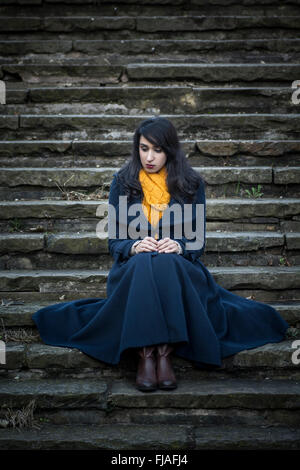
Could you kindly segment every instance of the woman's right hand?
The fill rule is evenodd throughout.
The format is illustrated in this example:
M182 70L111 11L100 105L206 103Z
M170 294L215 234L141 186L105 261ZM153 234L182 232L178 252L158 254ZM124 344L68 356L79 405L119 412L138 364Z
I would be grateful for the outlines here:
M145 238L141 240L135 248L135 252L138 253L145 252L149 252L156 251L157 249L157 240L152 237L148 236L145 237Z

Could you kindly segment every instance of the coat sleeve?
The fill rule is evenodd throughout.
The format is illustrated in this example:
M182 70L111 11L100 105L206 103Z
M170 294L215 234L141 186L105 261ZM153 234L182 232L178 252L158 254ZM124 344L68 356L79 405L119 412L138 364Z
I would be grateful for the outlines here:
M197 192L195 201L192 204L192 212L195 221L196 219L196 204L204 204L204 218L203 222L204 236L204 241L202 247L199 249L194 250L186 249L186 242L192 242L193 240L190 240L183 236L179 239L174 239L181 245L183 252L180 254L187 259L193 262L203 254L205 249L206 241L206 203L205 188L203 182L198 189ZM195 236L194 240L196 239Z
M120 185L117 179L117 173L114 173L113 180L110 188L109 199L108 215L109 227L116 225L115 226L115 236L112 236L112 233L109 228L108 239L108 248L110 253L115 261L119 261L121 262L125 261L131 257L130 251L132 246L136 241L132 239L126 238L119 238L119 196L122 195L122 190Z

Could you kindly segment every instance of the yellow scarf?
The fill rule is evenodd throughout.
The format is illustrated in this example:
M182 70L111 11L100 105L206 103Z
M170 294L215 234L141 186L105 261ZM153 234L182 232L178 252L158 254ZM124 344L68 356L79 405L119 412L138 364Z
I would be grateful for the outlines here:
M166 180L167 176L167 171L166 166L163 166L159 172L155 173L149 173L142 168L140 169L139 176L139 180L143 189L144 197L142 202L143 212L150 223L155 228L163 215L164 210L166 209L171 198L168 189ZM154 237L157 238L158 234Z

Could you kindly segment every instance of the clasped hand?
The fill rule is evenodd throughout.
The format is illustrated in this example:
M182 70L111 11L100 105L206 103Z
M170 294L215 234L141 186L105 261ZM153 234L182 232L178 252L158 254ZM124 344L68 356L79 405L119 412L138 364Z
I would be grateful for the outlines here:
M160 253L169 253L178 252L178 244L173 240L167 237L160 240L156 240L155 238L148 236L147 235L135 248L136 253L145 252L157 251Z

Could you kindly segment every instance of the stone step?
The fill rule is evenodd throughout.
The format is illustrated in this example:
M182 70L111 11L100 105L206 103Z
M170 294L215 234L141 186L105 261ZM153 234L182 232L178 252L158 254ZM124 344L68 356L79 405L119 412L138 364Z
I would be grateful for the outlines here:
M60 64L51 63L25 64L2 63L0 66L0 78L17 77L19 80L30 83L40 82L47 83L54 83L59 79L59 83L63 83L74 80L78 83L88 83L93 81L101 85L109 83L116 84L120 82L124 67L121 65L111 65L103 64L99 65L89 64L85 64L86 60L82 62L74 61L65 61Z
M144 394L137 390L130 381L123 381L70 379L18 380L11 380L5 379L1 380L0 400L5 407L16 408L26 406L30 400L35 399L38 409L59 408L93 408L105 410L110 406L121 408L174 408L199 409L230 408L234 407L252 409L273 409L280 408L299 409L300 400L300 383L288 380L258 380L236 379L203 379L193 382L182 378L175 392L157 390L156 394Z
M299 216L300 206L300 199L294 198L284 198L280 199L266 198L240 198L217 199L211 198L207 199L207 217L209 221L226 220L232 221L245 218L249 219L257 217L270 218L274 217L280 219L295 217ZM61 218L66 219L73 218L100 217L100 208L107 212L108 206L108 200L62 200L44 201L40 200L20 201L0 201L1 217L2 220L9 220L13 218L18 218L22 219L31 218L41 219L46 218Z
M263 31L270 29L273 31L280 29L288 31L292 34L298 30L299 20L299 16L294 15L288 16L260 16L256 15L246 16L207 16L203 15L195 16L190 15L180 16L139 16L135 17L129 16L95 16L91 18L90 16L46 16L25 17L19 16L4 16L0 17L3 33L23 33L27 32L74 33L94 33L124 30L131 32L133 36L138 37L142 34L173 33L192 33L196 34L200 32L211 31L238 31L246 29L249 35L248 29Z
M136 109L137 99L139 103L138 112L148 112L155 109L160 113L169 112L181 114L185 111L189 114L196 112L212 112L222 114L235 111L251 113L255 112L266 113L293 113L297 110L291 99L291 87L271 87L267 88L261 87L238 87L233 88L223 87L205 87L201 88L193 87L152 86L144 87L135 86L123 87L73 87L61 88L45 87L29 88L21 94L17 87L7 86L11 82L7 82L6 105L0 105L0 114L10 115L27 113L34 114L100 114L104 113L113 114L130 114ZM12 104L17 102L18 96L22 104ZM166 101L166 92L169 97Z
M281 57L277 53L285 54L299 52L300 50L300 38L280 38L274 39L270 38L262 39L210 39L180 39L176 38L172 39L141 39L137 38L133 39L103 39L78 40L74 39L59 40L55 39L51 40L33 40L29 41L24 38L24 40L4 40L0 39L0 56L7 56L13 60L12 56L16 55L22 57L30 54L29 58L35 60L42 54L59 54L57 58L61 58L63 54L68 54L68 57L73 55L77 57L77 53L88 54L87 58L93 54L106 53L113 53L123 55L131 54L137 56L141 54L155 58L161 54L169 54L178 58L182 53L192 58L196 53L198 58L200 54L205 52L207 59L207 54L219 52L226 54L228 52L232 53L241 51L245 52L251 56L251 51L255 53L260 52L260 58L264 54ZM288 56L282 56L282 60L285 62ZM240 60L245 59L240 54Z
M91 232L95 233L96 227L99 220L97 217L87 217L63 218L59 217L50 219L46 217L42 218L33 218L29 217L21 219L13 217L7 221L7 219L0 220L0 234L14 233L29 234L51 233L55 234L64 233L70 234L75 233L86 233ZM248 219L243 218L239 219L227 220L206 220L206 230L209 232L253 232L292 233L300 232L300 219L297 215L290 218L282 219L275 217L252 217ZM234 253L231 251L230 257L234 258ZM239 252L238 256L242 257L242 252ZM63 258L62 253L59 258ZM223 262L225 262L224 258L225 252L223 258ZM236 259L235 263L239 264Z
M41 301L27 301L25 300L21 301L2 299L2 304L0 304L0 318L2 326L6 328L35 327L35 325L32 319L32 315L39 309L53 304L53 300L49 299L45 299ZM300 303L296 301L294 302L269 302L268 304L277 310L284 319L288 322L291 327L300 327Z
M86 268L108 270L112 267L113 259L108 251L107 242L107 237L98 238L95 231L48 233L43 234L40 227L40 233L0 233L0 265L2 270L43 269L77 269L81 270ZM206 231L206 248L202 260L207 267L216 267L222 262L223 267L244 266L290 266L297 265L300 260L299 250L300 246L300 232L282 233L274 231L240 232L222 232L218 230L212 232Z
M291 98L291 87L233 87L229 88L220 86L209 87L185 86L157 85L137 86L129 82L124 86L93 86L83 85L79 87L75 86L56 86L36 84L28 84L20 82L14 82L6 81L6 107L0 106L1 114L5 109L9 109L9 104L26 103L27 108L36 106L36 109L51 109L56 106L63 111L68 106L73 109L77 109L78 103L82 106L102 104L109 104L114 101L124 107L129 106L134 107L138 98L140 110L144 106L153 106L154 99L161 106L166 106L166 92L168 96L168 107L181 106L186 110L190 107L192 111L203 109L208 106L216 111L219 101L231 99L231 106L238 106L240 110L244 106L250 106L249 100L254 100L258 95L260 99L255 101L256 111L259 106L265 107L272 98L272 106L281 106L288 105L287 101ZM37 107L37 103L48 103L48 107ZM65 107L59 106L63 102Z
M298 429L280 426L269 428L250 426L210 426L168 425L160 425L126 424L113 426L109 425L78 426L70 425L43 425L36 429L31 429L21 432L17 429L0 430L0 447L4 450L54 450L58 449L69 450L114 450L118 451L131 450L167 450L172 451L177 450L258 450L298 450L300 443L300 434ZM120 465L128 462L132 464L128 457L117 454L113 460L109 456L108 464L117 463L119 458ZM188 458L181 453L181 464ZM157 456L159 466L165 458ZM144 461L147 457L141 457Z
M6 233L0 235L0 253L18 252L23 253L28 253L41 250L48 252L75 254L91 254L108 253L107 241L107 237L99 239L95 231L76 234L78 233L38 234ZM219 233L206 231L206 251L226 252L239 251L253 251L257 252L260 248L266 248L280 246L286 246L287 250L300 249L300 232L292 233L256 232L243 232Z
M106 294L106 286L108 271L99 269L65 270L38 270L25 269L21 270L0 270L0 291L3 292L52 292L63 293L70 289L74 292L79 291L93 292L98 291L98 298ZM293 289L298 290L300 287L300 266L259 266L227 267L221 266L219 267L211 267L209 270L216 282L224 288L232 290L239 289L255 289L283 291L286 289Z
M224 82L240 81L245 82L257 80L263 82L263 80L279 81L296 80L299 75L300 65L294 64L247 64L243 63L237 64L187 64L176 64L178 63L170 64L136 63L127 64L126 70L129 80L179 80L193 80L206 83L211 81ZM284 78L284 74L290 74L289 77Z
M106 1L105 4L101 4L101 13L105 16L122 16L129 15L134 17L143 15L146 16L162 16L166 14L166 8L169 16L179 16L188 14L192 16L203 15L216 16L216 5L218 6L217 11L218 15L226 16L230 15L259 16L277 16L300 15L300 8L295 1L290 4L283 4L275 0L271 3L261 2L239 2L238 5L231 2L217 1L193 1L187 6L186 2L177 0L177 2L164 0L163 2L153 2L149 4L143 1L118 3L116 8L114 2ZM61 1L55 0L55 2L42 2L42 0L26 0L26 5L22 1L2 0L0 10L0 14L4 16L57 16L58 6L60 15L68 17L73 16L97 16L99 13L99 7L93 4L92 0L84 2L72 2L68 0L67 4ZM14 5L18 5L17 10Z
M107 271L110 270L113 264L113 258L107 253L97 253L97 255L89 253L82 253L78 254L53 252L42 250L25 253L21 251L15 252L8 252L1 255L0 260L0 266L1 270L41 270L45 269L56 270L85 270L87 266L93 270L98 269ZM300 255L299 250L288 250L285 246L281 247L265 247L263 246L255 251L232 251L229 249L226 251L206 251L202 258L202 262L209 268L221 265L225 267L251 267L265 267L272 266L274 267L299 265L300 259ZM266 301L266 295L272 296L279 295L279 291L259 291L259 297L263 296ZM77 243L77 248L72 251L85 251ZM296 290L292 297L296 296Z
M5 364L0 364L1 375L10 379L43 378L50 378L54 376L58 379L67 377L74 378L104 378L108 377L116 379L134 379L136 374L137 360L136 348L130 348L122 352L119 364L108 364L102 361L94 359L75 348L56 347L47 345L41 342L33 342L27 343L21 342L6 342ZM223 359L221 367L201 369L197 368L192 361L187 360L173 354L172 362L177 379L192 380L200 380L199 385L204 377L215 378L220 378L220 376L236 378L272 378L280 380L287 379L291 381L300 379L298 359L299 340L291 339L275 343L271 343L255 348L242 351L232 356Z
M12 188L18 186L30 186L57 187L56 182L60 185L64 185L65 188L70 187L76 187L101 186L111 180L113 175L120 168L95 168L91 167L81 168L30 168L26 167L6 168L0 168L0 185ZM246 167L194 167L194 170L200 173L210 185L214 185L240 181L242 183L272 183L274 178L274 184L288 184L297 183L299 180L300 167L292 167L290 166L275 168L265 166L255 167L244 166ZM65 183L67 179L68 183Z
M107 198L112 175L119 169L106 167L102 168L87 167L59 168L33 168L23 167L12 168L2 167L0 171L0 198L4 200L55 199L73 198L71 194L77 193L79 199L92 199ZM275 167L260 166L256 167L194 167L194 169L202 175L208 184L206 191L206 197L231 197L237 196L246 197L253 191L251 187L261 185L260 193L266 197L300 197L300 188L297 184L300 180L300 161L299 166Z
M52 139L71 139L83 137L90 139L97 138L101 140L116 138L121 139L128 139L141 122L151 116L147 115L109 115L105 114L93 115L38 115L23 114L14 116L0 115L0 128L2 132L3 140L22 139L30 133L31 138L42 139L46 137ZM228 114L222 114L166 115L160 115L172 121L178 132L179 139L184 138L190 140L213 139L217 137L224 139L244 139L250 136L254 139L266 139L270 137L281 140L299 139L299 114Z
M11 55L7 53L0 54L0 65L27 65L38 66L52 64L69 66L72 68L82 65L87 66L90 64L99 66L112 64L124 67L133 62L138 63L144 63L146 59L149 64L187 64L222 64L226 63L239 64L243 63L256 65L258 63L262 64L295 63L299 62L300 55L300 51L273 51L265 50L259 51L259 57L257 50L238 50L236 49L223 51L218 49L201 51L192 49L188 53L175 51L171 52L156 50L153 45L152 50L148 49L148 53L141 51L134 53L134 51L121 54L118 49L114 50L111 47L110 52L100 52L77 51L52 53L51 55L46 53L31 53L23 55ZM112 47L118 47L115 43ZM122 81L126 81L123 76Z
M23 166L30 167L34 165L38 167L58 167L91 166L96 167L103 166L118 167L124 163L131 151L132 145L131 140L69 140L64 138L64 140L13 140L0 142L0 159L2 167L8 167ZM266 139L256 140L207 140L181 140L182 147L193 166L224 166L224 160L226 156L226 163L232 167L239 166L267 166L276 164L276 167L289 165L298 166L300 160L299 156L300 150L300 140L270 140Z
M48 60L44 63L0 63L0 77L6 80L16 78L29 84L34 83L54 83L95 84L100 85L125 83L129 81L141 85L150 83L154 81L158 84L164 84L166 80L170 81L174 84L184 85L186 81L193 86L202 85L220 86L220 83L232 85L232 83L244 86L250 82L252 86L258 87L277 86L284 86L299 78L300 65L296 63L238 63L204 63L197 64L189 63L131 63L116 65L87 63L87 58L81 61L77 60L64 60L60 64L52 63Z
M113 425L122 423L135 424L190 424L215 425L218 419L224 424L257 425L280 425L297 426L300 422L299 413L295 412L299 407L299 383L289 380L267 380L220 378L203 379L193 381L182 378L179 382L176 391L162 391L158 389L155 394L145 395L135 388L134 380L85 379L70 379L14 380L2 379L0 397L1 402L0 417L4 426L11 427L11 423L5 416L8 408L12 411L27 407L30 402L34 402L33 418L36 424L42 421L53 424L109 424Z
M107 253L88 254L84 253L79 254L51 252L44 250L34 252L24 253L22 251L2 254L0 260L0 267L2 271L13 270L41 270L45 269L52 270L85 270L87 266L92 270L101 269L99 270L109 271L113 264L113 258ZM284 247L263 247L255 251L208 251L202 256L202 261L209 269L218 266L231 267L269 267L294 266L299 265L300 259L299 250L288 250ZM273 300L282 295L282 291L265 291L261 290L256 293L252 290L251 295L257 295L258 300L267 301L269 297ZM286 294L287 298L297 298L298 291L295 290L291 295ZM243 295L248 296L249 294L243 292Z

